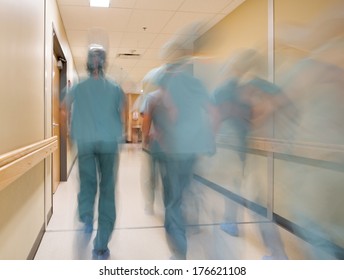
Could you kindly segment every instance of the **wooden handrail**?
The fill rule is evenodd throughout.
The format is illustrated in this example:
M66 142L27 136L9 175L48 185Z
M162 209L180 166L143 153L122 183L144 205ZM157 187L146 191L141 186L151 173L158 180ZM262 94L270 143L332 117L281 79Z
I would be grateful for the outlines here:
M321 143L307 142L289 141L281 139L268 138L250 137L248 143L248 148L255 150L274 153L299 157L302 157L307 159L327 161L342 164L344 164L344 145L325 144ZM230 135L218 135L217 139L217 143L220 144L238 148L238 145L232 139Z
M0 155L0 191L2 190L37 164L54 152L58 146L58 142L57 135L48 139L43 140L27 146L23 147L2 155Z

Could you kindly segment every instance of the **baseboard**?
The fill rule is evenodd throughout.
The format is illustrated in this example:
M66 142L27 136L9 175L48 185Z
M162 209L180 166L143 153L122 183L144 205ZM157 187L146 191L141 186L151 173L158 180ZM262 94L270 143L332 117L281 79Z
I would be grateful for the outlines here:
M328 240L323 237L315 232L308 229L302 227L274 213L273 214L273 218L274 222L285 229L303 240L308 243L336 257L335 259L344 260L344 248L343 248Z
M47 214L47 218L46 216L47 220L46 224L48 224L52 216L53 212L53 208L51 207Z
M267 216L267 208L264 207L256 203L242 197L230 191L225 188L210 181L198 175L194 174L194 179L206 186L218 192L232 200L245 207L249 209L266 218Z
M36 254L40 245L42 239L45 232L45 227L44 222L43 224L34 243L27 258L27 260L34 260Z

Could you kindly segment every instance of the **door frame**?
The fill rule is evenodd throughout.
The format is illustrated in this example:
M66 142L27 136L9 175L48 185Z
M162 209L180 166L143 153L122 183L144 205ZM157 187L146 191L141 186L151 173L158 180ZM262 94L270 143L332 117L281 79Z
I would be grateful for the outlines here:
M67 61L58 38L55 31L53 26L53 50L51 60L53 60L54 55L57 59L57 60L61 62L62 66L60 70L60 96L63 89L65 89L67 85ZM67 123L65 119L64 121L60 121L60 144L59 142L60 148L60 181L67 181L68 174L67 169ZM52 120L51 127L53 127L53 118ZM53 80L51 85L53 87Z
M62 62L62 68L60 71L60 93L61 95L61 90L65 88L67 83L67 62L63 51L55 30L54 24L52 24L52 31L50 39L51 41L51 47L49 56L50 64L50 72L48 72L50 76L50 94L49 98L50 106L50 122L48 125L50 131L49 135L52 135L53 129L53 68L53 64L54 56ZM67 150L66 146L67 138L67 133L63 134L61 130L65 124L60 121L60 140L58 144L60 149L60 181L67 180L66 172L67 168ZM46 192L46 199L50 200L50 204L49 209L45 209L46 222L45 225L47 226L52 216L54 211L53 190L53 160L51 156L49 167L49 172L47 178L50 182L50 190ZM66 131L66 129L62 129L62 131Z

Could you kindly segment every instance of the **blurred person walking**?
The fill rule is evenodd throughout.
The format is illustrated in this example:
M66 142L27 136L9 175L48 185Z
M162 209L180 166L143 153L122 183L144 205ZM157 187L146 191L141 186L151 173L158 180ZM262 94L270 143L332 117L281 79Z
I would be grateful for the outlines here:
M260 179L256 177L257 172L255 171L250 174L247 165L247 160L248 140L252 133L265 127L269 118L271 117L274 111L283 107L291 104L279 87L274 84L269 82L261 77L262 56L255 49L246 49L231 58L227 64L225 71L226 80L216 88L213 94L213 101L218 110L219 122L218 127L221 133L231 136L231 141L238 149L238 164L233 163L231 168L240 170L234 173L232 181L238 195L244 186L244 180L254 175L255 189L260 189L259 185ZM279 234L273 226L263 226L260 230L264 243L269 250L271 255L262 257L266 259L287 259ZM221 223L221 229L232 236L239 236L239 231L237 223L238 215L238 208L236 202L230 201L229 198L225 198L225 223ZM254 192L253 198L259 199L260 195Z
M94 210L96 194L99 186L98 217L98 227L96 236L94 240L93 259L109 259L110 252L108 246L116 219L115 198L115 185L117 177L119 158L119 150L118 145L122 139L122 112L124 108L125 96L119 85L105 77L106 55L105 49L99 45L91 45L88 52L87 68L89 77L72 88L66 97L67 113L72 106L71 127L71 139L77 143L80 184L80 190L78 194L78 211L80 220L84 223L84 230L86 234L91 234L93 230Z
M169 56L168 62L162 66L155 78L155 82L159 87L148 105L146 117L144 123L148 129L153 122L161 152L160 161L160 170L163 186L165 213L165 226L168 244L173 254L172 259L187 259L187 244L185 218L182 206L188 203L184 198L184 192L190 187L194 166L199 155L212 153L214 146L212 129L210 123L210 114L211 103L206 89L200 80L196 79L190 71L190 58L187 51L183 50L179 45L174 42L169 44L165 50L175 55ZM149 137L147 128L144 133L144 138Z
M141 171L141 187L145 201L144 212L149 215L154 215L154 207L156 191L158 185L160 181L159 170L159 158L161 151L160 145L158 139L158 130L153 127L156 122L146 121L152 117L149 109L154 101L159 91L157 85L154 84L154 77L159 69L160 68L154 68L146 74L142 82L142 88L143 92L142 101L139 109L140 113L144 120L142 126L143 135Z

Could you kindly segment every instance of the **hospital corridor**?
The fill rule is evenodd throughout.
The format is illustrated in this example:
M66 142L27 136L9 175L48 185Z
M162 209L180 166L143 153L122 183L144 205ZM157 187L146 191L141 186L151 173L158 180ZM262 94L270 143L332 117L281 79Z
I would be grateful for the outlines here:
M0 279L2 267L8 269L17 262L24 266L56 263L71 265L69 261L87 267L96 266L95 261L133 261L140 265L150 261L183 261L180 265L196 262L229 264L233 261L251 262L263 270L268 262L277 260L286 265L317 263L323 271L344 258L344 0L45 0L0 0ZM58 264L48 273L60 272ZM13 268L13 272L24 273L25 269Z

